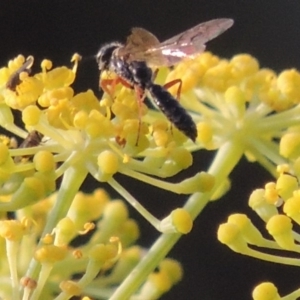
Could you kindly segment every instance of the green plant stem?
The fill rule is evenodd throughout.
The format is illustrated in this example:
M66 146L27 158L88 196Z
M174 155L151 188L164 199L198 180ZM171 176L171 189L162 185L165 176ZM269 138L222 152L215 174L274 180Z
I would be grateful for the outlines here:
M46 225L42 234L43 238L47 233L51 233L53 229L57 224L58 221L66 216L70 206L75 196L87 175L86 171L81 165L77 164L78 165L72 166L65 171L62 182L60 187L56 198L56 202L49 215ZM30 263L30 265L26 275L28 277L36 280L38 276L40 268L40 264L33 258Z
M216 184L210 193L196 193L190 196L184 208L188 210L194 220L199 215L209 201L210 197L228 176L239 161L243 155L244 149L239 139L234 139L224 144L218 151L208 171L211 174L215 176ZM146 279L150 272L152 272L159 263L168 253L180 238L181 234L162 234L150 249L147 254L133 270L116 290L110 299L111 300L128 299L141 285Z

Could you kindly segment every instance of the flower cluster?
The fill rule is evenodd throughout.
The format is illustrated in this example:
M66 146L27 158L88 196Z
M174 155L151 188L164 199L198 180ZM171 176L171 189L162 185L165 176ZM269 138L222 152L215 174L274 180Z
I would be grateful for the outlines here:
M197 59L180 65L168 75L169 80L183 74L183 94L182 101L192 112L198 128L198 136L196 148L203 147L208 150L217 149L221 150L226 144L235 154L235 158L223 155L223 160L228 160L223 169L217 171L229 173L228 169L238 162L237 154L244 154L250 162L257 162L277 178L276 182L267 183L264 189L255 190L249 198L249 205L262 219L266 224L267 231L273 237L274 241L267 240L244 214L234 214L229 217L227 223L220 225L218 232L218 239L236 252L260 259L278 263L299 266L299 259L285 255L286 251L299 252L299 234L293 230L293 223L299 224L300 202L299 192L300 160L299 144L300 88L300 73L294 69L286 70L278 74L268 69L260 69L257 60L246 54L237 55L230 60L221 60L209 53L205 53ZM274 284L267 282L259 285L255 288L252 295L254 299L281 299ZM300 295L298 289L283 298L286 299L297 299ZM224 187L220 183L223 193L230 185L228 180L224 181ZM215 175L217 185L219 183L218 174L208 171ZM278 251L278 255L272 254L274 250Z
M17 210L16 220L0 220L1 252L1 261L6 262L2 264L1 272L2 284L0 294L2 298L8 298L19 299L19 290L21 285L23 292L23 299L53 299L53 294L57 295L56 299L68 299L73 296L84 294L97 297L109 297L113 292L115 285L120 284L124 279L145 255L146 250L135 244L139 234L139 229L137 224L134 220L129 218L128 211L123 201L119 200L111 200L103 189L98 189L92 194L77 193L68 212L67 216L61 219L51 233L43 236L37 248L36 242L40 237L49 212L57 200L57 194L53 194L49 197L31 206L29 210ZM181 267L175 260L166 259L161 262L159 271L151 274L144 284L140 294L144 293L159 296L167 291L181 279L182 273ZM90 238L89 242L76 247L69 243L76 237L84 235L97 228L97 232ZM40 267L38 275L36 280L26 274L32 255ZM74 275L78 273L76 281L71 279ZM102 276L97 278L99 271L103 272ZM97 287L105 287L105 292L101 289L97 290ZM25 274L20 280L18 274ZM98 219L96 225L91 221Z
M226 61L207 52L192 60L184 61L171 70L161 69L157 78L159 85L182 77L181 103L190 113L197 126L198 135L195 144L170 124L162 113L137 102L135 92L121 85L114 86L110 94L104 93L100 101L91 90L75 94L71 86L75 78L80 56L75 54L72 59L73 67L53 67L50 60L42 60L41 72L31 75L34 58L19 56L0 69L0 126L25 141L18 147L14 137L2 136L0 140L0 210L3 217L0 226L3 261L6 254L7 265L0 270L6 284L1 297L18 299L22 288L23 299L52 299L55 294L57 299L68 299L74 295L79 295L115 299L156 299L168 290L182 278L182 269L178 263L165 257L181 236L191 231L193 221L210 201L220 198L230 187L229 175L244 154L251 162L256 161L276 176L276 166L290 162L290 169L281 173L281 185L269 184L263 193L259 192L252 197L255 204L260 197L269 200L268 205L278 205L278 199L298 197L291 192L299 184L294 176L299 175L298 151L299 131L297 125L299 113L299 72L288 69L277 76L272 70L260 69L256 58L243 54ZM114 176L117 172L164 190L178 194L189 195L185 205L174 210L161 221L148 212ZM89 196L78 191L89 174L100 183L108 184L162 234L152 246L150 251L143 250L135 244L139 234L137 224L128 217L127 209L121 200L112 201L104 191L99 189ZM167 183L166 179L193 165L192 152L200 149L216 151L216 155L206 173L200 170L193 176L177 183ZM71 242L76 236L86 234L91 231L95 231L91 238L82 245L75 247ZM19 127L14 120L15 112L20 112L24 128ZM7 211L15 211L14 220L5 220ZM220 239L230 245L231 239L226 232ZM292 247L291 241L284 238L285 243ZM240 220L242 216L234 216L234 220ZM171 88L170 92L176 95L177 91ZM24 255L17 257L21 250ZM112 74L102 74L111 78ZM255 238L260 237L255 230Z
M287 164L277 167L279 175L276 181L267 183L263 189L254 190L250 196L248 204L258 215L265 223L266 230L273 240L264 237L251 221L245 214L234 214L229 217L226 223L220 225L218 232L218 239L224 244L234 251L246 255L259 259L276 263L299 266L299 259L295 255L300 252L299 243L299 234L293 228L293 223L299 224L300 220L299 216L300 212L299 207L300 202L299 185L297 177L291 174L292 170ZM266 299L266 294L271 299L281 299L277 289L273 283L269 282L265 282L258 285L253 292L253 299L257 300ZM285 296L284 299L297 299L300 295L298 289L290 294ZM295 254L288 255L287 251Z
M226 75L223 79L218 81L221 71L215 74L213 85L222 92L223 104L227 102L226 106L222 105L223 114L235 118L237 138L243 146L246 157L251 161L257 161L275 177L277 181L266 183L263 189L254 190L250 196L248 204L265 223L265 228L273 240L265 238L245 214L233 214L229 216L227 222L219 226L218 235L219 241L238 253L267 261L283 264L299 266L299 258L295 257L299 250L299 234L293 230L293 224L300 224L300 215L299 179L300 173L299 164L300 160L299 151L299 129L300 73L294 69L284 71L278 75L270 70L259 70L257 62L252 58L246 55L241 55L228 62L224 62L216 67L226 72L230 72L231 76ZM282 299L275 285L270 282L263 282L254 289L252 295L254 300L271 299ZM209 128L210 132L219 132L226 129L231 135L234 124L229 122L227 127L222 128L215 124L221 119L219 118L205 119L203 128ZM296 299L300 296L299 289L284 297L284 299ZM247 71L242 65L242 61L248 61L252 69ZM208 148L217 146L217 134L213 134L216 143L209 143ZM236 78L233 74L241 75L243 73L242 81ZM234 67L230 66L231 61L239 64ZM287 251L294 252L290 256ZM240 73L234 72L237 68ZM207 72L203 77L204 82ZM207 96L207 92L202 95Z
M0 69L0 126L24 140L18 147L15 137L1 136L0 151L0 167L1 195L0 210L4 218L7 211L15 211L14 220L4 220L0 225L3 260L6 254L7 262L1 278L12 279L2 291L1 297L19 299L21 286L24 299L37 299L41 296L45 299L56 293L58 299L68 299L74 295L88 295L96 297L113 297L115 286L120 284L137 263L145 260L147 251L134 244L138 236L138 228L135 222L128 217L127 209L121 200L110 201L108 196L100 189L89 196L78 192L88 173L98 181L108 183L146 218L156 229L166 234L175 233L179 235L188 233L192 227L192 216L183 208L176 209L162 220L158 220L143 207L114 177L117 172L151 184L156 187L183 194L204 193L212 189L215 179L203 171L178 184L169 183L151 176L164 178L174 175L192 164L192 155L183 145L188 138L170 126L164 119L151 117L140 125L139 108L134 94L126 88L116 87L114 102L106 93L99 101L91 90L76 94L70 86L74 80L80 57L75 54L72 59L74 68L61 67L53 68L50 60L44 60L41 64L41 73L30 75L35 58L19 56L9 62L7 67ZM152 270L143 273L142 286L135 296L156 298L167 291L180 280L182 272L180 265L175 261L164 259L166 253L152 263ZM92 230L97 230L89 242L80 247L74 248L70 242L78 235L86 234ZM24 128L18 126L14 120L17 111L21 112ZM73 282L70 278L77 274L83 274L82 278ZM143 115L147 112L145 104L142 108ZM18 252L22 252L22 261L18 257ZM101 270L104 275L96 279ZM94 226L92 220L99 220ZM158 266L158 271L152 272ZM104 274L109 270L109 275Z

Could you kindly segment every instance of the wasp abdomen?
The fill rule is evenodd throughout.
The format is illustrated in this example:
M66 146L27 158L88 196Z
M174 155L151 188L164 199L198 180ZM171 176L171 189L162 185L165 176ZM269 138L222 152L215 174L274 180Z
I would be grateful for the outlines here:
M166 90L161 86L156 84L152 84L148 87L147 87L153 99L156 104L166 116L170 122L174 124L177 129L181 131L192 140L195 141L197 136L197 130L196 125L191 117L175 98Z

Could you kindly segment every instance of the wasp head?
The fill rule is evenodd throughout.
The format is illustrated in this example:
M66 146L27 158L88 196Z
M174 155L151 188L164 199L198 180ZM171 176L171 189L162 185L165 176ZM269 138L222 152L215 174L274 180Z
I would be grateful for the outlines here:
M101 72L108 69L109 68L109 64L113 54L114 50L115 50L123 45L122 44L117 42L114 42L103 45L102 47L101 47L96 56L96 60L98 64L99 69Z

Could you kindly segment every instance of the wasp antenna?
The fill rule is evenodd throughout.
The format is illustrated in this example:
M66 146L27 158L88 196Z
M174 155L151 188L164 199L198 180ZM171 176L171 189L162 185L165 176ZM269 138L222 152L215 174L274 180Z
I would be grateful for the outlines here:
M81 62L82 60L82 62L85 61L95 60L97 57L97 55L90 55L88 56L82 56Z

